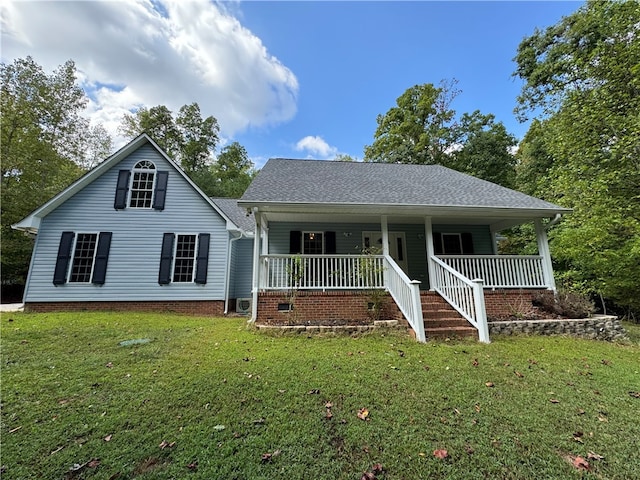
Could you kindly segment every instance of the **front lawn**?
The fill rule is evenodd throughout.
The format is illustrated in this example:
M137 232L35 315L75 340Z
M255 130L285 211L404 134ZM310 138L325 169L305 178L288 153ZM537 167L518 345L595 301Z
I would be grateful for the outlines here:
M2 391L1 459L4 479L66 478L109 479L361 479L365 470L381 480L436 478L459 479L591 478L619 479L636 478L640 468L637 440L640 436L640 344L637 336L626 345L558 337L503 337L486 346L472 341L419 343L398 334L373 334L356 337L265 336L246 327L245 319L217 319L131 313L100 313L30 314L12 313L1 315Z

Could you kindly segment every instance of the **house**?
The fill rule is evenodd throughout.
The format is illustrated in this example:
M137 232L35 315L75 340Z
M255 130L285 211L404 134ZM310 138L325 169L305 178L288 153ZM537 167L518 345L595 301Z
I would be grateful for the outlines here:
M379 315L406 320L420 342L438 328L472 331L483 341L488 341L487 315L503 312L541 292L553 292L555 288L544 219L554 222L570 210L437 165L409 165L281 159L269 160L240 200L208 198L147 135L140 136L13 227L37 235L24 297L27 311L71 309L145 309L219 315L235 310L235 299L243 299L251 309L251 321L276 324L368 323ZM496 233L527 222L535 224L539 254L528 256L497 256Z
M25 310L32 311L95 309L161 310L212 315L221 315L229 310L229 298L250 295L250 266L246 266L246 254L252 250L253 222L248 222L237 206L224 199L210 199L195 185L178 165L164 153L152 139L142 134L13 227L37 236L24 293ZM243 266L249 273L242 277Z
M331 319L367 317L361 292L379 289L387 290L419 340L425 341L424 312L433 303L433 317L443 314L442 302L475 328L481 341L488 341L487 314L504 312L523 302L530 306L534 292L555 291L555 286L544 220L556 221L569 210L519 192L436 165L415 165L278 159L268 161L238 203L256 218L253 261L253 321L278 323L294 316L284 291L294 292L298 319L315 318ZM539 254L530 256L497 256L496 236L499 231L528 222L535 225ZM361 256L362 251L370 251L377 246L380 254Z

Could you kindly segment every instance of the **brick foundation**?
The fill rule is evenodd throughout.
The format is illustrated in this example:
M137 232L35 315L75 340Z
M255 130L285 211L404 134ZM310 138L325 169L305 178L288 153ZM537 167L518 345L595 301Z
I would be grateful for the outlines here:
M216 316L224 316L224 301L145 301L101 302L30 302L25 304L24 311L30 313L38 313L68 311L116 311L120 312L127 311L175 313L189 315Z
M282 292L264 292L259 294L257 323L268 325L373 325L374 315L368 308L370 300L366 291L332 291L328 292L314 291L301 291L296 294L293 311L278 310L279 305L289 303L289 298ZM382 308L380 319L387 320L402 320L403 316L394 301L387 295Z
M532 305L532 299L539 294L553 296L553 291L542 289L520 289L518 290L484 290L486 312L488 317L525 316L529 313L536 312L536 308Z

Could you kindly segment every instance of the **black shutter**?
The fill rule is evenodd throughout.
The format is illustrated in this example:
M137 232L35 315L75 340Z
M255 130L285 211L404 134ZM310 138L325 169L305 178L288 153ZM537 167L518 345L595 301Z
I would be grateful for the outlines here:
M461 233L462 249L462 253L465 254L470 255L474 254L474 250L472 234L468 232L464 232L466 233Z
M162 210L165 208L165 204L167 185L168 177L169 173L166 171L158 171L157 173L153 204L153 208L157 210Z
M105 283L106 272L112 235L112 232L101 232L99 235L97 248L92 279L92 283L95 284L101 285Z
M196 268L195 283L200 284L206 284L207 280L209 250L210 238L210 234L206 233L201 233L198 237L198 248L196 260Z
M62 233L57 256L54 272L53 283L55 285L60 285L66 283L68 267L71 257L71 251L75 234L74 232L67 232Z
M441 233L437 233L433 232L433 237L434 251L435 255L442 255L443 253L443 249L442 238Z
M336 232L334 231L329 231L325 232L325 254L336 254L337 252L336 241Z
M173 255L174 233L165 233L163 237L158 282L160 284L169 284L171 280L171 270Z
M301 231L290 231L290 243L289 254L298 254L302 253L301 244L301 239L302 235Z
M120 170L118 176L117 184L114 203L114 209L124 209L126 206L127 195L129 187L130 170Z

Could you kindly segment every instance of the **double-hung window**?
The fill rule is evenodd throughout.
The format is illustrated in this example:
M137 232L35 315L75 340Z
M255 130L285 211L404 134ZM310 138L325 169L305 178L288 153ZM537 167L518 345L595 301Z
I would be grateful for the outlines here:
M146 160L137 163L132 172L131 192L129 206L131 208L151 208L153 196L156 170L155 165L151 162Z
M169 172L157 170L155 164L147 159L136 163L132 170L120 170L118 176L114 204L115 210L123 210L127 207L133 209L145 209L164 210L165 204Z
M162 285L173 283L189 283L206 284L207 278L210 234L206 233L194 234L185 234L165 233L163 237L160 260L158 283Z
M112 232L88 233L62 232L55 265L53 283L58 286L67 283L91 283L101 285L105 283L106 273L112 234Z

